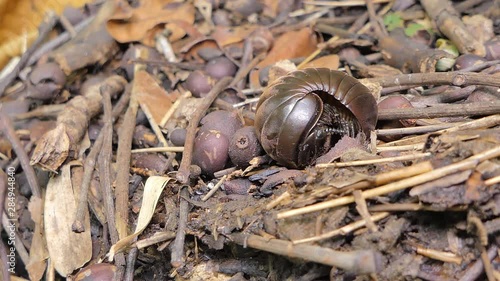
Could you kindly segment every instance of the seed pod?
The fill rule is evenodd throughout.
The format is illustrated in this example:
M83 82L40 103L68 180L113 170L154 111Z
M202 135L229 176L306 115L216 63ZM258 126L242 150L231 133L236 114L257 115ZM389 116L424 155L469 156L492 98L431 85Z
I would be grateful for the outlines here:
M242 123L240 119L236 113L231 112L223 110L217 110L212 112L211 112L201 119L200 124L202 125L199 131L205 131L214 130L219 131L228 138L228 140L232 138L236 131L242 127Z
M228 159L228 152L229 142L227 137L218 131L212 130L208 131L201 131L195 139L193 150L193 164L198 165L204 174L212 176L214 172L221 170L224 168Z
M378 112L376 101L368 89L354 78L342 72L323 68L312 68L292 72L278 79L265 89L258 103L255 121L256 130L264 150L279 163L286 166L296 168L312 164L316 158L327 152L342 136L347 135L353 137L363 132L367 136L375 127Z
M196 97L204 97L212 88L215 83L214 79L209 76L206 72L199 70L195 70L188 76L185 82L186 88L188 90Z
M232 163L239 167L246 167L249 165L249 161L258 156L263 154L263 150L258 140L254 127L250 126L246 126L236 131L230 142L229 149L229 156Z
M230 76L230 77L234 76L237 70L237 66L229 59L227 57L221 56L223 57L218 57L211 60L205 65L205 69L204 70L212 77L216 79L220 79L226 76Z

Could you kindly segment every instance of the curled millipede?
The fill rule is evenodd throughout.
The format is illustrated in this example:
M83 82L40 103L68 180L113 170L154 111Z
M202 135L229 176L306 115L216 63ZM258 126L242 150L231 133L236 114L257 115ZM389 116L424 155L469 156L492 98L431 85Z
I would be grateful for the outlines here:
M345 135L354 137L361 133L369 136L370 131L374 129L377 121L377 105L375 99L368 89L356 79L342 72L325 68L311 68L292 72L285 76L278 79L266 88L259 100L256 114L255 125L259 138L264 149L272 158L282 165L293 168L302 167L312 164L317 158L325 153Z

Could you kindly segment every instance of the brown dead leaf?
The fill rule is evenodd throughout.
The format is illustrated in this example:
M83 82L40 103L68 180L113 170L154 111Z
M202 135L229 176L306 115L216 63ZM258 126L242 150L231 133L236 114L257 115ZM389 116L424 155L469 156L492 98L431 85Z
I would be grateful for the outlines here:
M92 255L92 242L90 234L90 222L88 212L85 218L85 227L86 231L79 233L73 232L71 227L75 218L78 198L80 192L77 184L73 185L71 173L70 164L62 166L60 175L50 179L47 186L44 211L44 223L47 245L51 261L60 275L66 276L89 261ZM82 174L84 170L80 168Z
M44 231L42 218L43 216L43 203L41 198L32 195L28 208L31 214L31 217L35 224L35 231L33 232L33 236L30 251L30 259L28 265L25 266L29 274L31 280L41 280L44 274L46 266L46 260L48 257L48 253Z
M260 87L259 80L259 70L278 61L302 57L306 57L316 50L316 47L318 43L318 38L314 31L308 27L297 31L290 31L280 36L275 42L273 47L265 59L260 62L257 66L257 70L252 71L250 75L250 83L252 88L256 88Z
M149 46L154 46L154 34L162 29L166 23L186 22L190 24L194 24L195 14L195 7L190 3L173 3L172 0L150 0L148 1L142 1L140 6L133 8L123 1L117 6L114 14L107 23L107 28L112 37L122 43L140 41ZM169 40L172 42L182 38L186 33L182 29L180 25L172 24L168 26L171 33Z
M306 64L305 64L303 68L327 68L335 70L338 69L339 65L339 56L334 54L333 55L329 55L318 58Z
M218 43L220 46L224 46L232 44L241 42L251 34L257 27L252 25L246 25L242 26L233 26L229 27L225 26L216 26L212 36Z
M170 108L175 101L179 94L177 92L169 94L162 88L150 74L144 71L139 71L141 72L136 73L134 81L134 90L137 94L137 98L141 104L145 104L151 112L154 119L159 124L164 115Z
M91 0L51 0L43 1L21 0L11 1L13 0L0 0L0 69L13 57L20 55L38 35L38 27L47 12L51 10L60 15L66 6L80 7L87 3L92 2Z

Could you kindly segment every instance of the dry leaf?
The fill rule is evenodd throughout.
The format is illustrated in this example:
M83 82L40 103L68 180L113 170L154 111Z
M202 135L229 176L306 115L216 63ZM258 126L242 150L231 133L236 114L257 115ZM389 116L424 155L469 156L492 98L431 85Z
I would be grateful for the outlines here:
M141 72L136 73L134 81L134 92L137 93L137 98L141 104L145 104L149 108L156 123L160 123L161 120L165 114L170 108L175 100L179 96L178 92L168 94L156 81L150 74L144 71L139 71Z
M306 57L316 50L316 47L319 39L311 28L304 28L300 30L288 32L280 36L275 42L273 47L265 59L260 62L257 66L257 70L252 71L250 75L250 83L252 88L256 88L260 87L259 80L259 70L278 61L301 57Z
M156 208L157 203L165 186L173 179L169 177L153 176L148 178L145 185L142 199L142 203L140 211L137 222L136 229L134 233L122 239L112 246L108 254L109 260L112 261L115 254L125 249L133 242L134 238L138 236L146 228L150 221Z
M66 6L80 7L87 3L92 2L91 0L53 0L43 1L21 0L11 1L13 0L0 0L0 69L13 57L20 55L38 35L38 27L47 12L51 10L60 15Z
M47 247L44 234L42 217L43 215L43 203L41 199L35 196L32 196L29 203L28 208L31 214L31 217L35 224L35 231L33 232L33 236L30 251L30 257L29 264L25 266L30 276L30 280L41 280L44 274L46 267L46 259L48 258L48 254Z
M79 193L79 186L73 186L71 174L71 163L63 166L59 175L50 179L47 188L45 201L44 218L44 223L47 245L52 263L60 275L67 276L76 269L82 267L85 263L89 261L92 255L92 242L90 232L90 223L88 213L85 218L85 231L81 233L72 232L72 225L74 221Z
M245 26L233 26L229 27L225 26L215 26L215 30L212 34L212 36L217 42L220 46L224 46L232 44L241 42L251 34L258 26L244 25Z
M339 56L334 54L333 55L329 55L318 58L304 65L303 69L308 68L327 68L335 70L338 69L339 65Z
M189 3L172 3L172 0L150 0L148 1L142 1L140 6L133 8L128 5L125 1L121 1L116 7L114 14L107 23L107 28L112 37L122 43L140 41L146 45L150 46L154 46L154 34L162 29L167 22L172 24L168 26L172 35L169 37L170 43L183 37L186 33L182 29L181 25L175 24L177 22L186 22L193 25L195 18L195 7Z

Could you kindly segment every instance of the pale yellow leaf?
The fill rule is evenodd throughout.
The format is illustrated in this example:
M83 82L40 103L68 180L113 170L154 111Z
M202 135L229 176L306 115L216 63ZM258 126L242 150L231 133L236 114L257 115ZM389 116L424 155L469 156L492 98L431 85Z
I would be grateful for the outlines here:
M85 221L85 231L81 233L76 233L72 231L72 225L74 220L77 207L77 198L79 194L79 187L73 187L71 176L70 163L63 166L59 175L50 179L47 188L45 200L44 221L46 240L50 258L59 274L66 277L76 269L82 267L85 263L89 261L92 255L92 244L90 232L90 227L89 216L87 215Z
M125 249L133 242L134 238L138 236L147 226L151 220L155 210L157 203L164 188L173 178L167 177L157 176L149 177L145 184L141 207L138 218L137 224L134 233L122 239L112 246L108 254L109 260L112 261L115 254Z

